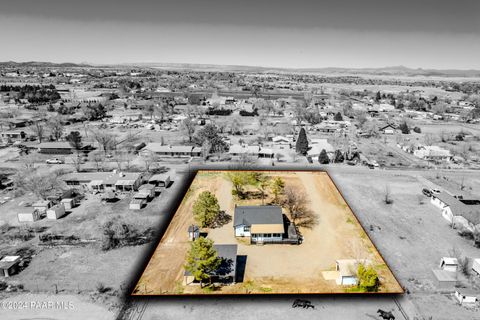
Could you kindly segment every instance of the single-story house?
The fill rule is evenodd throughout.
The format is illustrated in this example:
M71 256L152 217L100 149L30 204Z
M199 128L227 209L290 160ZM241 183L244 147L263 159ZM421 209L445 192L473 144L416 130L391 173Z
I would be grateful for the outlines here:
M20 265L21 257L19 256L4 256L0 261L0 269L5 277L8 277L14 274L18 271L19 263Z
M142 173L134 172L119 172L113 171L111 172L99 172L71 173L62 177L62 179L68 186L74 186L83 185L95 191L103 192L107 189L112 189L121 192L136 191L141 184L143 176Z
M73 148L70 144L69 142L44 142L42 143L41 143L36 146L38 149L39 153L46 154L72 154L74 149Z
M290 139L284 136L276 136L272 138L272 141L275 145L280 146L289 146L291 143Z
M238 247L236 244L214 244L213 246L217 253L217 257L221 258L221 263L219 268L210 275L212 283L234 284L236 280L237 251ZM184 277L184 285L194 284L198 284L193 275L189 271L185 270Z
M179 157L200 157L202 153L202 149L200 147L188 146L181 146L163 145L160 143L149 143L139 152L142 153L151 152L156 154L160 156Z
M234 221L233 225L234 229L234 233L236 237L250 237L252 243L258 243L281 242L284 237L285 229L282 211L282 208L278 206L236 206L234 212Z
M443 257L440 262L440 269L447 271L454 272L456 272L458 269L458 262L457 258L445 257Z
M415 149L413 153L416 157L429 161L449 161L452 157L452 155L449 150L443 149L441 147L437 146L420 146L416 151Z
M330 159L333 157L334 150L333 146L329 143L328 143L327 139L311 139L310 145L311 149L307 151L307 156L314 158L319 156L319 155L323 149L326 151Z
M272 149L266 148L265 148L258 146L241 145L235 144L236 145L232 145L229 149L229 154L233 156L240 156L244 155L253 156L261 158L272 158L274 157L274 153Z
M1 133L0 134L2 141L7 142L23 141L26 137L26 133L23 131L5 131Z
M393 134L395 133L397 128L392 124L388 124L384 126L380 128L379 127L379 131L384 134Z
M431 196L431 203L442 210L442 216L455 228L463 228L472 232L474 231L476 227L480 226L480 205L476 204L476 202L456 198L446 192L440 192ZM475 203L473 204L465 204L467 203Z

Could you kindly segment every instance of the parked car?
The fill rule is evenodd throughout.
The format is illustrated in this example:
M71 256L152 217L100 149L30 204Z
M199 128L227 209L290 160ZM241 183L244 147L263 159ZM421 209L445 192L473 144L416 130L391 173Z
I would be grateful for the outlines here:
M428 189L427 188L423 188L422 191L423 194L429 197L433 196L432 195L432 192Z
M65 162L57 158L50 158L52 159L47 159L46 162L48 164L62 164Z

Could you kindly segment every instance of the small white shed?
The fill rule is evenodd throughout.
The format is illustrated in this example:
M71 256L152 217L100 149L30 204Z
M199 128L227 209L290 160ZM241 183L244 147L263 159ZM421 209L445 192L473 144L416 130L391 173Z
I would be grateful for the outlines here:
M65 208L63 204L59 204L57 205L56 205L47 210L47 218L55 220L65 216L66 213Z
M143 208L144 204L145 206L147 202L146 198L133 198L130 203L129 205L129 209L135 210L139 210Z
M22 212L17 214L18 220L20 222L34 222L41 219L41 215L38 209L33 209L29 212Z
M336 280L337 285L343 285L350 286L357 285L358 279L356 275L359 263L359 261L355 259L343 259L341 260L336 260L336 271L338 272L338 276Z
M454 294L455 298L458 300L461 305L475 305L478 300L478 299L475 292L464 289L457 289Z
M457 258L445 257L443 257L440 262L440 269L447 271L454 272L456 272L458 269L458 262Z
M63 204L65 208L65 210L70 210L76 206L76 203L75 199L71 198L64 198L66 199L62 199L61 202Z
M53 204L51 201L45 200L41 200L32 204L32 206L33 208L38 210L42 213L46 212L47 209L51 208Z
M477 259L473 259L472 270L478 274L476 275L480 275L480 258L475 258Z

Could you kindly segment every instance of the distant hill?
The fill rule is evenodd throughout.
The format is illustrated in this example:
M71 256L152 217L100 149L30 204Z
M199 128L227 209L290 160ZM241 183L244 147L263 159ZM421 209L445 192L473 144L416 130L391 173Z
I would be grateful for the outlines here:
M10 61L6 62L0 62L0 67L8 67L12 68L19 67L69 68L151 68L169 70L215 71L220 72L236 72L259 73L289 73L312 74L341 75L361 75L394 76L404 76L413 77L417 76L432 77L480 77L480 70L436 69L409 68L404 66L393 66L377 68L344 68L338 67L316 68L283 68L254 66L232 65L196 64L170 63L129 63L110 65L101 65L81 63L81 64L65 62L67 63L38 62L36 61L24 62L19 62Z

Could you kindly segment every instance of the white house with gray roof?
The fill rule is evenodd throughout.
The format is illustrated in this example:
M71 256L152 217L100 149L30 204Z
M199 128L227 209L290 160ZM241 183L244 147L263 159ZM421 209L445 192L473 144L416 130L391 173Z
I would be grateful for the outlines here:
M236 206L234 213L234 223L233 223L235 235L237 237L250 237L252 242L277 241L281 242L285 233L284 221L283 219L282 208L278 206Z

